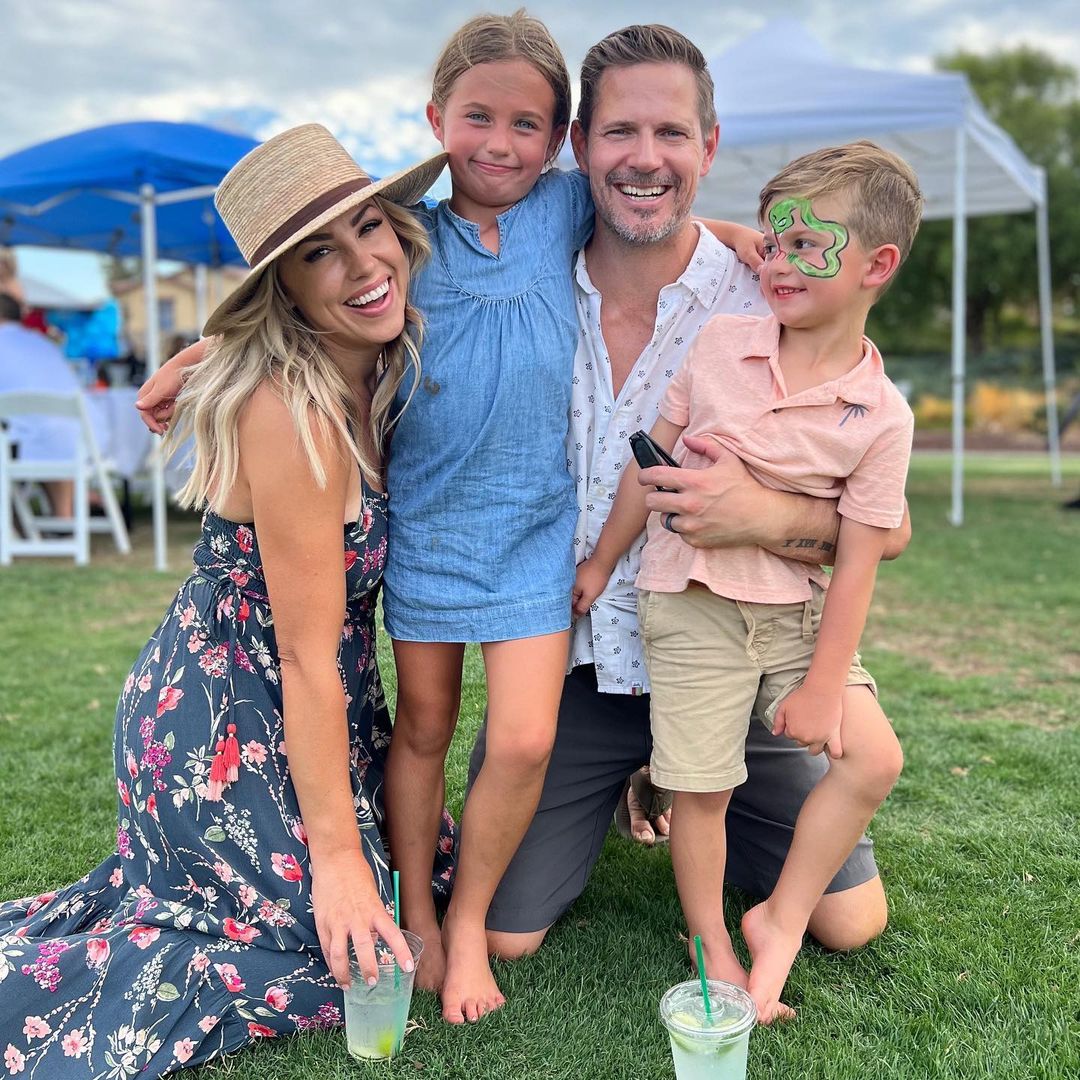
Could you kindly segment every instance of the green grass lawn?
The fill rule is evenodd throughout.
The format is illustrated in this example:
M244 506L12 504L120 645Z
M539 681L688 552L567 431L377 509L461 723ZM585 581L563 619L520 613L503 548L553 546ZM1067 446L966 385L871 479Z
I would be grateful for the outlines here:
M808 946L792 971L787 996L801 1014L791 1026L755 1032L751 1044L751 1080L819 1078L1074 1078L1080 1075L1080 738L1076 702L1080 687L1080 514L1064 514L1056 504L1080 489L1080 459L1067 460L1067 488L1053 491L1041 457L969 457L967 523L959 530L947 525L948 458L917 456L908 485L916 537L905 558L883 568L862 652L905 746L906 771L872 828L892 908L891 928L858 954L839 957ZM689 975L669 857L664 850L644 851L612 838L586 892L534 959L496 969L509 1005L474 1028L452 1030L440 1022L435 998L419 994L412 1011L418 1026L394 1063L360 1066L347 1057L342 1036L327 1034L269 1044L193 1075L208 1080L293 1080L373 1077L639 1079L674 1075L656 1004L664 989ZM151 570L148 530L136 533L137 555L122 562L97 541L92 566L81 571L65 561L22 561L0 573L0 897L23 895L75 879L108 853L114 837L115 791L110 750L114 702L127 670L180 580L196 525L191 519L173 527L173 572L162 577ZM467 753L483 707L479 658L471 653L462 720L450 766L451 803L460 809ZM748 901L736 894L727 899L732 927ZM392 688L392 668L385 640L383 669Z

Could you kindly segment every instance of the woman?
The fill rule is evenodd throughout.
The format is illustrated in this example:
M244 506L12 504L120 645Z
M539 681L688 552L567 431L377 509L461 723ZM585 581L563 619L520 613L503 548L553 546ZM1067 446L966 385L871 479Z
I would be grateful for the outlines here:
M253 272L211 317L206 332L221 335L215 360L192 373L178 402L174 442L194 434L195 467L180 499L207 508L191 575L129 675L117 711L115 747L119 810L116 854L73 887L0 906L0 1045L8 1072L62 1078L156 1076L200 1063L259 1038L339 1023L351 938L365 979L376 974L372 935L379 933L407 969L412 958L392 919L392 893L382 839L381 786L389 729L374 650L374 607L386 549L386 500L381 488L381 450L395 393L404 379L416 380L419 318L406 302L410 275L428 253L424 234L406 211L438 177L442 156L374 184L323 127L308 125L281 134L250 153L225 177L215 201ZM449 890L452 825L445 815L432 880L436 893Z

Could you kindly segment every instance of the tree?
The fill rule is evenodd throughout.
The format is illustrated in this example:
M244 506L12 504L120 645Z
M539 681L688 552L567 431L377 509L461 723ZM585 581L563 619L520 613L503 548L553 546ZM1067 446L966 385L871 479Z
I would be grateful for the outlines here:
M964 72L991 118L1004 129L1031 160L1047 169L1052 285L1056 299L1080 298L1080 102L1077 70L1034 48L1022 46L985 55L961 51L936 60L939 69ZM968 342L973 355L981 354L989 343L1000 341L1003 314L1013 305L1033 307L1038 295L1034 215L1002 215L969 219L967 321ZM951 222L924 223L907 266L874 315L882 338L913 345L927 321L951 295L952 252Z

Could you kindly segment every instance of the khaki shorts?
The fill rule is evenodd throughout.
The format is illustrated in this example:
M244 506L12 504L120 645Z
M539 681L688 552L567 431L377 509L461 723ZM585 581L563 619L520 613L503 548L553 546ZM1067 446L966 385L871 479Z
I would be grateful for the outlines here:
M793 604L761 604L730 600L694 584L682 593L640 592L639 614L651 687L652 777L654 784L676 791L703 792L725 791L744 783L747 774L743 752L751 715L759 717L770 729L781 701L803 683L813 656L825 593L814 583L812 600ZM867 685L876 696L876 684L855 654L846 685Z

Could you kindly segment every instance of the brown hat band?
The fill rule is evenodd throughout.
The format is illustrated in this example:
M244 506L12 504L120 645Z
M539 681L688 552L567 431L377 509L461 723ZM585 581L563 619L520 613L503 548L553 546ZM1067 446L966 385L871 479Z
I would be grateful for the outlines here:
M374 183L370 178L363 177L348 181L322 194L293 214L270 235L256 250L248 261L248 266L255 266L324 212L346 197Z

